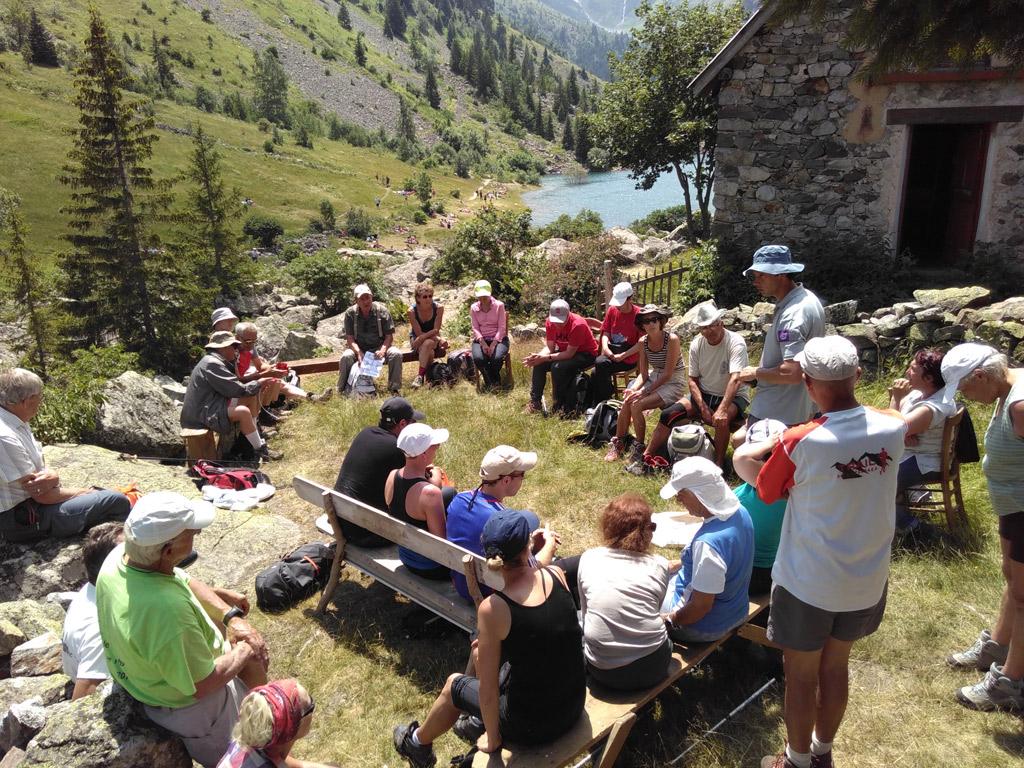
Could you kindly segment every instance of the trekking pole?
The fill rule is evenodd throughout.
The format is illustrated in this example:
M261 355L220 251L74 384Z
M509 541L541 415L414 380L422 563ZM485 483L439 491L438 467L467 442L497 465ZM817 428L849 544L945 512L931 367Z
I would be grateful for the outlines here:
M179 464L188 466L188 459L184 458L142 456L126 453L120 453L117 458L120 461L130 462L143 461L164 464ZM244 460L231 460L231 465L243 468L249 468L258 469L260 465L258 461Z
M763 685L696 740L679 755L666 765L672 766L678 763L692 750L701 743L709 736L762 695L762 693L776 682L776 678L773 677Z

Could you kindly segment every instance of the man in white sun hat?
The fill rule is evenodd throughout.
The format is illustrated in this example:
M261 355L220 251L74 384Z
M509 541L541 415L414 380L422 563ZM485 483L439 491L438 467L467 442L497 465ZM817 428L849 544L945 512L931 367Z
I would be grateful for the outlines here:
M182 738L191 757L206 768L214 767L227 748L242 699L249 687L265 683L269 658L262 637L244 620L250 605L243 594L208 586L175 566L192 551L194 537L213 522L215 513L211 504L170 492L154 492L141 497L124 523L124 543L114 548L103 563L96 584L97 610L107 665L115 682L141 703L149 719Z
M722 470L707 458L693 456L674 463L670 479L659 492L663 499L676 499L691 514L704 520L693 540L682 552L680 572L669 585L663 608L671 637L678 642L706 642L716 640L746 619L749 607L748 590L754 551L754 532L750 517L723 479Z
M424 423L414 422L404 427L397 437L397 447L405 456L404 466L391 472L386 480L384 494L388 512L392 517L444 539L446 535L445 509L441 488L431 483L428 476L440 445L448 440L449 432L445 429L436 429ZM428 579L445 581L449 579L449 569L411 550L399 546L398 551L401 562L413 573Z
M394 322L387 307L382 303L374 301L371 288L364 282L353 288L355 303L346 310L343 319L347 348L341 355L337 388L339 393L345 393L352 366L357 362L362 363L365 354L372 354L386 363L388 371L388 390L394 395L400 394L402 370L402 351L392 345L395 327Z
M633 300L634 290L632 284L624 281L614 286L600 330L598 342L600 354L596 358L590 384L589 405L595 405L612 397L614 390L612 380L613 374L633 370L637 364L638 352L629 353L641 337L641 329L635 322L638 310Z
M783 752L763 759L761 768L788 768L831 767L832 743L843 717L848 697L848 662L853 643L877 630L885 610L891 544L895 525L895 497L899 463L904 451L906 424L900 413L861 406L856 400L855 385L861 371L855 346L839 335L809 339L795 359L810 397L823 415L786 431L757 475L756 493L766 504L789 497L772 575L774 583L767 637L783 648L786 673L785 716L788 744Z
M213 310L211 314L212 332L223 331L228 331L233 333L237 324L240 320L229 307L220 307Z
M804 422L815 412L800 375L800 365L795 358L810 338L823 336L825 332L824 310L817 296L794 280L794 276L804 270L804 264L794 262L789 247L782 245L765 245L755 252L752 265L743 274L752 280L755 288L762 296L774 298L776 302L771 327L766 334L759 366L746 366L740 374L741 382L757 381L757 390L748 413L748 423L766 418L777 419L790 426ZM733 438L734 447L743 441L743 435L741 430Z

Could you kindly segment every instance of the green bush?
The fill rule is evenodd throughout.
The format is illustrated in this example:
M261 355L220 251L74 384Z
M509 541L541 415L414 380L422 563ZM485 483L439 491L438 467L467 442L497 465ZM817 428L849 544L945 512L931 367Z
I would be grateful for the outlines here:
M642 235L650 229L661 231L671 231L681 225L686 223L686 216L687 206L679 205L653 211L646 216L633 222L629 228ZM700 212L696 211L694 215L695 226L700 227Z
M619 241L607 234L581 240L553 259L535 265L523 288L523 308L535 317L545 314L550 302L557 298L566 300L574 312L585 316L598 315L603 296L604 284L604 260L615 260L619 247Z
M265 249L272 249L277 241L283 234L283 227L276 219L258 214L254 214L247 219L242 230L244 234Z
M699 303L716 297L719 284L734 273L730 270L725 273L726 268L720 262L718 255L718 244L716 240L708 240L700 243L697 249L691 252L689 270L684 274L674 300L675 307L682 313ZM749 281L745 281L744 285L749 285Z
M599 236L603 230L603 222L599 214L589 209L583 209L574 218L566 214L562 214L553 222L537 230L537 236L539 240L544 240L557 237L572 241Z
M341 257L330 251L325 250L299 256L287 265L286 271L301 289L314 296L326 317L342 311L351 304L353 287L362 282L369 284L376 300L386 300L382 279L374 259L361 256Z
M138 370L139 358L137 354L125 352L119 345L108 347L93 347L72 351L70 359L53 357L49 370L49 380L46 384L40 409L32 423L33 433L42 443L77 443L88 437L94 430L98 410L103 401L102 391L107 381L129 370Z
M413 213L413 222L417 225L425 225L428 221L428 216L424 211L420 209L416 209Z
M344 229L348 232L349 236L360 238L364 238L374 233L377 228L377 222L375 218L362 209L353 207L346 212Z

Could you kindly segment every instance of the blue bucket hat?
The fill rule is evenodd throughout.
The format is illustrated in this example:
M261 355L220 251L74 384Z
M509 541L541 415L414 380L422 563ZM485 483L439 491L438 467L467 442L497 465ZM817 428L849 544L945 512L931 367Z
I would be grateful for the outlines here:
M746 278L751 271L755 271L773 275L802 272L805 264L793 262L790 249L783 245L765 245L754 252L752 265L742 273Z
M483 528L481 536L481 543L485 556L489 558L500 556L506 561L514 559L528 545L532 529L530 521L524 513L519 511L506 509L497 512L488 519Z

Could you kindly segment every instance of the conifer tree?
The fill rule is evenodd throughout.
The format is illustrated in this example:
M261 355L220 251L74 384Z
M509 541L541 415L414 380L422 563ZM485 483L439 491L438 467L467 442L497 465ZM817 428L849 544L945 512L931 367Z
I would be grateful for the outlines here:
M366 47L363 41L363 32L358 32L354 46L354 54L356 61L359 66L365 66L367 59L367 52Z
M158 39L155 30L152 34L151 47L151 51L155 74L158 86L163 93L169 95L176 83L175 77L170 62L170 57Z
M4 292L17 307L27 323L29 342L25 351L34 369L45 379L47 375L47 359L52 339L52 316L43 310L50 298L48 287L49 283L40 266L40 260L29 255L25 242L27 230L20 212L20 197L0 186L0 264L3 268L0 276Z
M553 141L555 136L553 119L551 111L546 113L543 135L548 141Z
M580 99L580 94L575 67L571 67L568 79L566 92L569 104L574 105L578 104Z
M27 40L32 64L50 67L56 67L60 65L57 53L51 36L39 19L36 10L32 9L30 14L28 36Z
M401 38L405 35L406 27L406 19L405 10L403 7L402 0L386 0L384 14L384 25L383 30L386 37L393 38Z
M542 103L540 98L536 98L534 106L531 130L535 133L542 136L544 127Z
M416 131L411 109L404 97L399 96L399 112L398 135L399 139L414 143L416 142Z
M220 294L234 294L238 288L237 284L243 263L238 247L239 238L233 226L241 216L241 193L236 189L228 189L223 178L221 154L214 139L198 123L193 127L192 149L189 165L182 177L189 184L185 221L184 240L196 253L205 255L205 272L211 273L210 279L203 282L216 284Z
M582 164L586 164L589 152L593 145L590 133L590 128L587 115L578 114L575 120L575 155L577 160Z
M155 305L173 295L169 269L158 239L150 227L164 217L170 204L169 185L154 180L149 165L154 140L154 118L124 94L130 80L126 67L116 53L105 24L93 8L80 63L76 72L74 101L80 113L78 127L72 130L72 146L60 180L71 188L71 202L63 211L69 214L71 231L66 237L74 249L60 260L67 277L66 293L75 302L73 311L78 334L94 345L113 329L127 350L141 353L147 363L163 363L158 342L171 343L158 332Z
M432 64L427 67L425 82L425 95L431 107L435 108L439 108L441 101L441 96L435 71L435 67Z
M573 131L572 119L570 115L567 115L563 126L562 143L562 147L566 150L570 152L574 150L575 146Z
M278 58L276 47L270 46L261 54L254 52L254 65L253 70L255 91L254 102L259 115L284 127L288 127L288 77Z
M342 27L347 30L352 30L352 25L351 19L347 5L347 0L341 0L337 16L337 20Z

